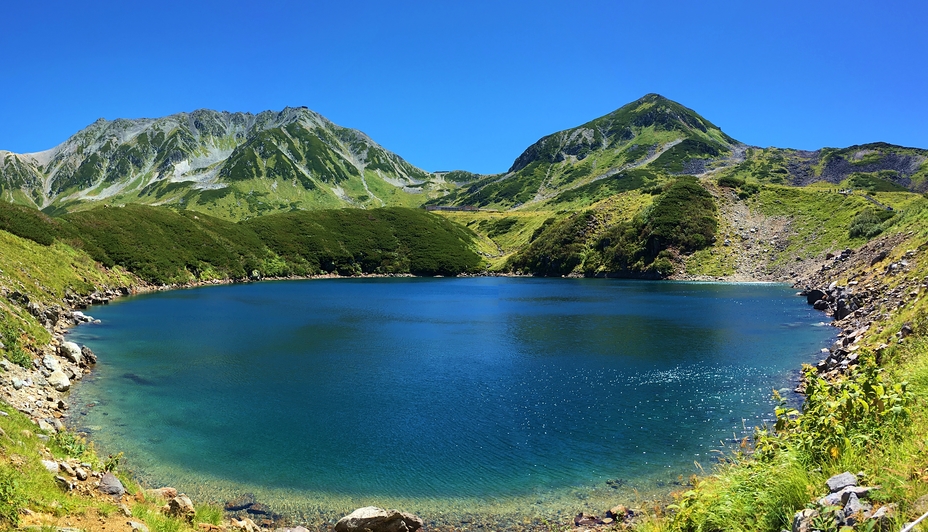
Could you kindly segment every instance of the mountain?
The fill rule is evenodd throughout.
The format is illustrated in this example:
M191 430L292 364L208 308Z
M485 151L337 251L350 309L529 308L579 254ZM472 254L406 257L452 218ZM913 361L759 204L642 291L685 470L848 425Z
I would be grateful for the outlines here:
M555 200L558 195L583 187L595 195L601 188L611 193L638 187L659 174L699 174L733 160L740 161L746 147L724 133L716 126L690 109L656 94L649 94L609 114L577 127L545 136L524 151L505 174L486 176L445 200L433 200L432 203L452 202L456 204L509 208ZM643 167L649 168L647 172L632 172Z
M201 110L155 119L100 119L55 148L30 155L0 151L0 198L35 207L53 214L87 209L97 204L128 204L173 205L231 220L247 219L267 213L345 207L374 208L384 206L472 206L502 210L577 210L626 191L659 189L680 175L731 177L752 184L779 184L801 186L823 181L839 188L928 191L928 150L875 143L839 149L825 148L814 151L752 147L735 140L694 110L656 94L649 94L606 115L579 126L542 137L519 155L505 174L481 175L460 170L429 173L413 166L358 131L338 126L305 107L251 114Z
M383 148L361 132L339 126L303 107L251 114L199 110L156 119L100 119L55 148L34 154L18 154L0 151L0 189L5 200L36 206L50 213L79 209L99 202L112 203L177 204L230 219L240 219L271 212L328 207L379 207L387 205L418 205L430 196L440 194L443 180L414 166Z
M825 148L815 151L751 147L734 139L696 112L657 94L649 94L609 114L582 125L543 137L524 151L506 173L485 176L460 184L461 188L446 197L429 200L431 204L488 207L503 209L580 207L628 190L649 188L679 175L733 175L758 182L802 186L822 181L851 188L868 188L928 191L928 150L875 143L839 149Z

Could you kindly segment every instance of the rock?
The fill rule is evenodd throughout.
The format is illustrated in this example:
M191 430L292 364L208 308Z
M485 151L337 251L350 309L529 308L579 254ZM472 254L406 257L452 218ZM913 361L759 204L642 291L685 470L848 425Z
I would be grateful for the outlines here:
M271 515L271 511L268 507L263 504L256 502L244 510L250 514L262 516L267 516Z
M60 392L64 392L70 390L71 383L68 377L61 369L54 371L48 376L47 381L54 389Z
M423 526L422 520L414 515L393 510L386 510L372 506L358 509L338 521L335 526L335 532L363 532L367 529L371 532L413 532Z
M625 506L620 504L612 508L606 512L606 516L613 519L618 520L624 520L628 514L628 510Z
M39 429L45 432L52 433L56 433L57 431L55 427L45 419L39 419L37 422Z
M59 469L63 472L72 477L76 477L76 471L66 462L59 462Z
M81 346L81 353L83 361L82 367L84 366L95 365L97 362L97 357L90 348L86 346Z
M131 509L125 504L123 503L118 504L118 508L122 514L126 517L131 517L132 515Z
M310 532L305 527L301 526L297 526L291 528L291 527L279 529L276 530L276 532Z
M828 309L829 307L828 302L822 299L817 301L813 304L813 309L823 311Z
M169 500L167 506L167 514L171 516L181 518L191 522L195 515L195 509L191 500L184 494L180 494Z
M14 389L15 390L19 390L23 388L25 384L25 383L22 379L15 377L11 378L11 383Z
M55 475L55 482L63 491L68 492L74 489L74 484L69 480L59 475Z
M875 521L874 529L882 531L889 531L893 524L893 520L896 513L896 506L893 504L887 504L874 511L872 515L869 517L868 521Z
M851 493L843 509L843 513L844 521L847 526L853 526L864 519L865 513L869 509L868 505L862 504L856 494Z
M75 342L65 341L59 347L59 355L67 359L76 364L80 365L82 361L82 352L80 347Z
M818 301L825 299L827 296L823 291L816 289L812 289L814 290L809 290L806 294L808 304L813 305Z
M165 499L165 500L174 498L178 496L178 493L176 489L172 487L160 487L162 488L150 489L145 492L150 496L157 498Z
M857 485L857 476L849 472L845 472L840 474L833 476L826 481L826 483L831 493L835 493L847 487Z
M111 473L107 471L101 478L98 489L102 493L116 497L121 497L126 491L121 481Z
M603 523L598 517L580 512L574 519L574 525L578 527L587 527L599 525Z
M49 370L53 372L62 369L59 362L52 354L48 354L43 357L42 362L43 366Z
M916 500L913 504L912 508L914 512L919 515L923 514L928 513L928 495L923 495Z
M132 530L134 532L149 532L148 527L144 524L139 522L133 521L128 521L127 524Z
M257 501L254 495L250 493L245 493L227 502L224 504L224 509L231 512L245 510L256 504Z
M51 460L41 460L42 465L51 473L59 473L59 466L58 462Z
M812 521L819 516L819 512L813 509L807 509L809 508L798 511L794 516L791 529L792 532L813 532Z
M238 520L233 518L231 522L232 527L242 530L246 532L259 532L260 528L249 518L243 518L242 520Z
M81 467L78 467L74 469L76 478L81 481L86 481L89 476L86 470Z
M870 265L871 267L875 265L885 259L888 255L887 251L883 250L878 253L872 257L870 261Z

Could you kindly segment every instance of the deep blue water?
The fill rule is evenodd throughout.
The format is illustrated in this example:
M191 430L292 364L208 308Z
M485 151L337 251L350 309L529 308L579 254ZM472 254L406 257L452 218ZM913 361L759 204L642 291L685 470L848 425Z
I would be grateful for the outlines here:
M100 356L97 368L76 391L71 424L88 431L103 452L126 451L126 462L151 483L172 484L189 493L208 484L276 489L298 497L395 498L413 500L504 499L603 485L607 479L621 479L629 486L692 473L695 461L711 465L715 448L747 434L771 413L771 389L789 387L801 363L811 361L834 333L788 286L557 279L470 278L466 279L349 279L273 282L172 291L127 298L88 311L103 324L77 327L69 338L88 345Z

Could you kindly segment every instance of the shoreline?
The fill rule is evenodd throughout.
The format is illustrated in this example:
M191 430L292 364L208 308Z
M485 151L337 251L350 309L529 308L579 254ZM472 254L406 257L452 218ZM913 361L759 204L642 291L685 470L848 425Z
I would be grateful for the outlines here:
M309 280L322 279L407 278L418 277L411 275L368 275L342 276L333 274L313 276L294 276L282 278L265 278L258 280L237 280L233 279L213 280L170 285L153 285L141 284L129 287L111 288L96 292L84 298L75 305L51 328L52 337L50 342L40 348L42 360L50 353L59 357L69 331L74 327L87 322L80 320L81 310L127 296L152 292L264 281ZM546 519L540 519L523 510L503 511L499 506L497 510L486 515L462 515L455 510L454 515L463 519L454 522L440 518L429 519L434 529L458 530L479 521L488 523L492 521L497 528L501 519L522 530L548 529L551 522ZM613 505L621 502L643 512L669 504L671 492L686 488L684 484L675 486L668 486L659 492L652 492L648 498L642 498L637 490L632 489L629 493L635 495L635 500L625 497L610 497ZM47 412L56 420L68 417L67 411L70 406L63 400L70 395L70 388L55 398L57 402L48 397L46 401L59 407L64 402L64 407L45 412L40 411L38 416L28 408L24 409L7 400L13 406L28 415L41 429L52 432L65 428L64 424L59 425L40 416ZM669 279L670 281L721 284L771 284L777 281L729 281L714 279ZM77 384L85 374L91 373L89 367L72 362L69 368L77 374L72 385ZM508 274L494 275L461 275L462 278L489 277L535 278L535 276ZM328 514L323 520L315 520L314 526L330 526L340 516ZM576 504L576 510L586 512L591 510L601 514L609 509L605 506L595 509ZM555 518L562 522L571 521L574 516L560 513ZM460 505L461 513L466 513L467 505ZM284 519L272 524L291 523ZM346 514L354 508L346 508ZM34 399L25 393L27 399ZM43 366L38 364L37 371ZM321 517L321 511L316 514Z

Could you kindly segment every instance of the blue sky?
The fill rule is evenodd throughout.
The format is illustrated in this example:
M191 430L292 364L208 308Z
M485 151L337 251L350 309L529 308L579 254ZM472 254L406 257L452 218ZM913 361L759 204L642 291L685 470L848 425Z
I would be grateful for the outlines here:
M174 2L53 2L12 0L3 8L0 46L0 149L26 153L51 148L98 118L155 117L202 108L251 112L305 105L338 124L362 130L379 143L428 171L462 169L485 173L505 171L525 148L542 136L592 120L653 91L691 107L738 140L754 145L814 149L880 141L928 149L928 33L924 29L928 5L919 0L781 2L689 1L640 2L602 1L430 1Z

